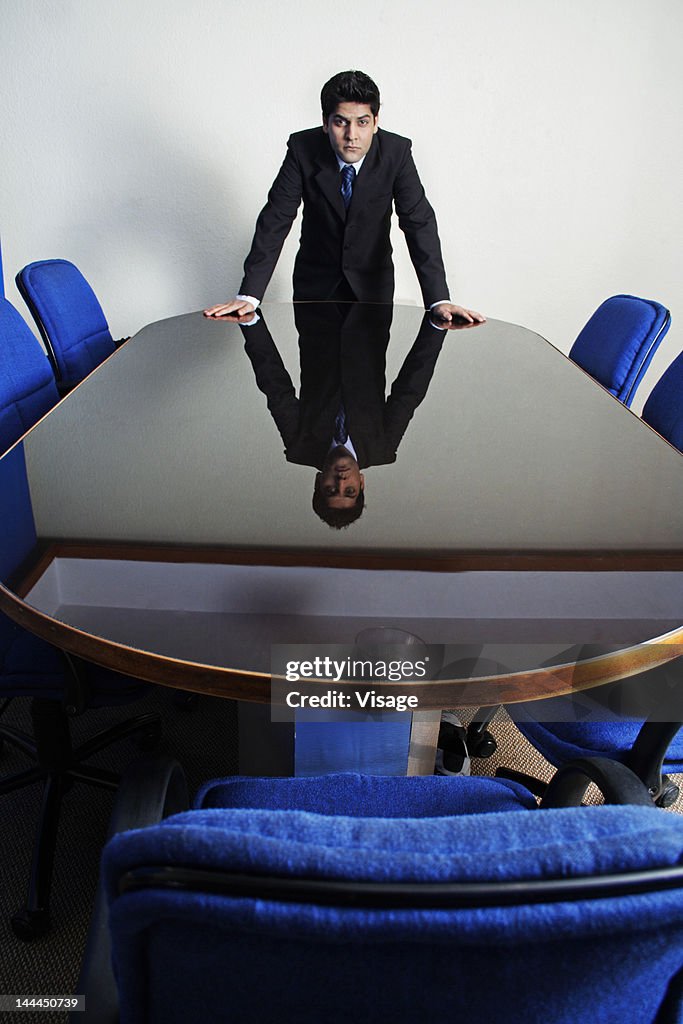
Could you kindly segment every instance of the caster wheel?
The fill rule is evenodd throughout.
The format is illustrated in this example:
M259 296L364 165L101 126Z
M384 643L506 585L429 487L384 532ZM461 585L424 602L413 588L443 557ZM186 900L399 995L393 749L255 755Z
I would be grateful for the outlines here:
M50 925L49 912L45 910L30 911L26 908L22 908L11 917L11 926L15 935L23 941L29 942L41 937L48 932Z
M658 797L655 799L655 805L661 808L667 808L673 805L680 795L680 790L678 786L670 780L669 776L663 775L662 780L662 787Z
M497 742L489 731L484 731L475 739L470 739L468 744L471 757L482 758L486 758L491 756L497 751Z

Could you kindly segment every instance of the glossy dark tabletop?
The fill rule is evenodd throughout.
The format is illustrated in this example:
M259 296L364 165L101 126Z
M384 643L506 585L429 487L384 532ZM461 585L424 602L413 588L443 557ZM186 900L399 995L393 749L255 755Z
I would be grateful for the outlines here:
M245 696L245 689L214 687L216 673L257 673L262 684L257 699L267 699L271 645L279 643L351 643L367 627L403 628L430 644L505 642L606 643L611 651L666 635L676 644L683 621L683 456L532 330L499 321L445 331L416 307L313 303L265 305L251 326L206 319L198 312L149 325L122 347L42 420L0 464L6 489L5 529L17 529L18 565L5 560L3 608L24 625L85 657L153 680ZM366 505L360 518L346 529L331 529L311 508L314 484L342 407L364 477ZM573 572L509 572L505 558L544 555L579 557ZM509 672L538 668L549 653L545 648L532 656L505 653ZM614 573L609 559L631 553L657 562ZM601 678L614 678L647 664L647 658L608 666ZM519 681L494 699L520 699L530 691ZM453 695L431 694L427 707L450 706ZM503 561L473 566L466 560L499 555ZM189 683L180 670L195 665ZM470 702L484 702L475 687Z
M442 331L430 326L416 307L352 307L339 327L336 311L309 304L298 331L291 304L265 306L265 316L253 328L207 320L199 312L149 325L113 356L27 436L24 445L36 529L41 537L255 547L441 551L683 549L683 457L552 346L529 330L495 320L464 330ZM285 442L267 405L276 406L287 379L298 396L301 372L324 382L328 366L316 368L314 346L326 351L327 364L343 366L345 394L360 394L369 377L379 378L388 397L398 377L401 423L388 425L371 416L369 455L380 460L395 446L395 461L365 466L366 510L348 530L331 530L310 509L316 467L285 458Z

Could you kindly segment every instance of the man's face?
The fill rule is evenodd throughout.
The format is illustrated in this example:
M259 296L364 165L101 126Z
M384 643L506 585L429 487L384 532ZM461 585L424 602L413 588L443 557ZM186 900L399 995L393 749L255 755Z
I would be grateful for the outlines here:
M323 466L319 482L320 492L328 508L339 509L348 509L354 506L360 492L364 487L364 475L360 472L357 461L342 447L338 447L327 457Z
M378 117L373 115L369 105L350 102L340 103L327 120L323 119L323 129L328 136L333 150L345 163L356 163L369 152L374 135L378 129Z

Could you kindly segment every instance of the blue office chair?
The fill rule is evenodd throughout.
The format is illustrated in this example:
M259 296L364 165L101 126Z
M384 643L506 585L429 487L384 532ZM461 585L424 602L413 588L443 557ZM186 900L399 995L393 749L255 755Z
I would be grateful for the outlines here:
M683 353L681 353L666 370L652 391L645 404L642 413L642 418L674 446L683 452Z
M632 1024L680 1020L683 965L683 819L654 810L640 783L621 765L586 763L559 772L552 797L541 810L521 787L491 779L454 777L396 778L343 775L301 779L232 779L212 781L201 790L194 810L115 836L105 848L103 866L121 1018L117 1018L108 983L83 976L77 986L89 1002L97 1001L98 1021L120 1019L121 1024L192 1024L204 1020L258 1024L264 1021L381 1024L436 1019L523 1022L546 1020L564 1024L601 1020ZM589 777L597 779L614 801L633 802L633 806L578 807Z
M0 454L8 448L43 416L59 399L51 366L41 347L18 312L4 296L0 289Z
M25 300L40 332L54 366L55 375L64 392L79 382L115 350L116 344L112 338L107 321L96 295L78 268L69 261L58 259L34 262L23 268L16 277L17 287Z
M683 707L679 706L680 679L683 667L679 659L634 676L594 689L555 698L507 705L507 711L523 735L554 767L584 757L605 757L624 763L642 780L657 805L663 807L672 805L679 796L679 788L669 777L669 773L683 773ZM520 781L540 796L544 791L545 783L503 766L496 771L502 777ZM557 662L585 661L604 652L585 646L568 649Z
M657 348L670 326L670 312L657 302L628 295L615 295L601 304L581 331L568 356L628 407L631 403L637 387L646 371Z
M33 858L27 904L11 921L16 934L23 938L34 938L49 927L49 895L61 797L72 778L104 788L116 788L117 776L85 763L91 756L118 739L139 732L152 744L160 732L157 715L144 715L111 728L80 745L72 748L67 716L90 707L115 705L137 699L148 688L138 681L66 658L62 653L0 614L0 698L5 702L17 696L32 697L33 737L0 723L0 739L20 749L36 761L35 766L0 781L0 795L42 780L44 786L43 802ZM0 452L8 449L59 399L49 362L21 317L6 299L0 298ZM7 582L24 564L35 547L36 539L22 444L18 444L0 459L0 581Z

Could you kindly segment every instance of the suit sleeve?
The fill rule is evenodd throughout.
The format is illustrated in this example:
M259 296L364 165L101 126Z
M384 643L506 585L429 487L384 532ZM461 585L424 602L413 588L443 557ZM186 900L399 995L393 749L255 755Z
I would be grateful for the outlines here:
M294 146L290 136L285 159L269 192L267 202L258 217L250 250L244 265L244 275L238 294L250 294L262 299L274 270L285 240L290 230L302 198L303 189L301 168L294 151Z
M447 331L435 328L430 322L429 315L425 314L420 330L392 386L391 392L385 407L385 432L395 452L416 410L426 396Z
M268 408L278 429L286 448L290 446L297 432L299 423L299 404L291 378L263 318L256 325L240 327L245 340L245 351L252 364L258 388L266 395Z
M396 178L394 186L394 202L400 228L404 232L410 256L419 281L425 306L429 307L436 301L449 299L449 294L434 211L427 199L408 145L407 151Z

